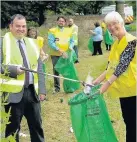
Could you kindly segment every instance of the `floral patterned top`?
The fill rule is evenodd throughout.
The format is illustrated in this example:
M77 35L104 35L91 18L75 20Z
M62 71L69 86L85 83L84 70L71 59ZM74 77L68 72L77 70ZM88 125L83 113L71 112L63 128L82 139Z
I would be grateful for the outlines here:
M134 58L136 49L136 46L137 40L132 40L134 41L129 42L127 46L120 56L120 61L116 68L115 73L114 71L114 75L118 77L124 72L125 72L133 58Z
M136 49L136 46L137 40L134 40L130 42L129 41L127 46L120 56L120 60L119 63L116 68L114 73L113 74L118 77L124 72L125 72L133 58L134 58ZM109 62L108 63L109 65Z

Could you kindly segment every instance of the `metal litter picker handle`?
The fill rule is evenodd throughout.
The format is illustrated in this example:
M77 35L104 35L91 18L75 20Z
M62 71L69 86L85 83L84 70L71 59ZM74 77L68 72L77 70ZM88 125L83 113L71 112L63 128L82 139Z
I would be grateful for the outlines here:
M69 81L82 83L83 86L87 86L91 87L95 85L88 84L83 81L76 80L72 79L59 76L54 75L52 74L40 72L30 69L22 67L20 67L20 69L26 71L35 73L49 76L62 79L69 80Z

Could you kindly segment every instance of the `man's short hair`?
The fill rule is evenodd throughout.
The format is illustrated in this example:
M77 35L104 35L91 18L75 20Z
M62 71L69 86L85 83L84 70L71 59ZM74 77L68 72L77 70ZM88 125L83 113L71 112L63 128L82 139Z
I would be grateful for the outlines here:
M64 16L60 16L57 18L57 22L60 18L64 19L65 23L66 22L66 18Z
M15 18L20 19L25 19L26 21L26 19L23 15L19 14L17 14L13 15L10 19L9 25L10 24L12 24Z

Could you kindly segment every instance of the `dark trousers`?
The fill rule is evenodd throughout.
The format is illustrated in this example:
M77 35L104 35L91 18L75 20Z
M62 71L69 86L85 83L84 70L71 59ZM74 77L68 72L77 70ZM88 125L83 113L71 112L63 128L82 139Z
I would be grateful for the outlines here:
M27 120L27 121L29 128L31 140L31 142L44 142L44 135L42 127L42 122L40 112L41 114L40 102L36 100L36 98L34 96L35 90L34 92L33 88L31 84L29 87L24 89L24 94L22 100L18 103L11 103L5 106L5 111L8 112L11 107L11 115L9 119L9 121L12 123L7 124L5 133L5 137L9 137L7 136L12 135L16 132L17 132L16 138L16 142L19 142L19 134L18 134L20 129L20 125L23 115L24 115Z
M78 61L78 47L75 45L73 48L75 52L77 57L77 61L76 62Z
M103 41L93 41L93 43L94 51L92 55L97 55L98 52L100 56L101 55L102 55L101 42Z
M54 69L56 68L54 68L56 64L60 57L61 56L51 56L53 67L53 71L54 75L59 76L59 73ZM60 79L55 77L54 78L54 86L56 91L59 91L60 89Z
M111 45L107 44L105 44L106 46L106 50L110 50L109 51L111 50Z
M134 97L120 98L120 102L122 111L122 115L126 126L126 142L136 142L136 96L132 96Z

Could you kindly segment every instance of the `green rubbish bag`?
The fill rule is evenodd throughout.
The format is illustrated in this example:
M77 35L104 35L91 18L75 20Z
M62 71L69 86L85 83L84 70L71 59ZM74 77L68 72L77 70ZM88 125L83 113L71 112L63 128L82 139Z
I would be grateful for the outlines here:
M67 59L62 57L60 57L56 65L55 66L56 71L58 71L63 77L72 79L76 80L80 80L78 79L78 75L76 69L74 65L74 63L77 59L77 58L76 54L74 50L70 51L68 51L67 54L68 54L68 58ZM75 82L67 80L64 79L63 82L63 88L66 93L72 93L76 90L80 88L80 84L79 82Z
M46 70L46 64L44 63L42 65L43 71L45 74Z
M104 34L104 39L106 44L111 45L113 44L114 40L111 34L107 28Z
M100 95L98 90L100 87L100 85L99 85L92 87L92 91L91 89L90 94L87 95L83 92L80 93L75 96L69 100L68 104L70 105L70 110L72 125L77 141L78 142L118 142L113 128L110 120L106 105L105 103L102 95Z
M125 28L128 33L131 29L131 26L129 25L125 25Z
M88 47L89 51L93 53L94 52L93 41L92 37L91 37L88 42Z

